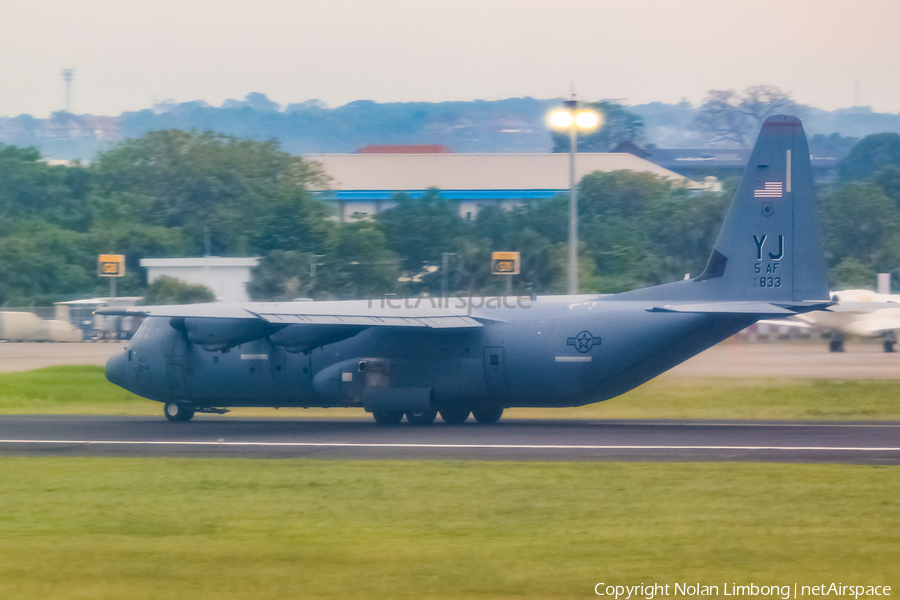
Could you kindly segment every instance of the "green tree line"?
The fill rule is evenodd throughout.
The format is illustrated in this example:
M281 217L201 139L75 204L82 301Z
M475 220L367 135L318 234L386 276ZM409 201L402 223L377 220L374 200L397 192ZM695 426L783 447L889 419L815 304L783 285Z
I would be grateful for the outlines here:
M448 253L450 289L488 292L505 290L506 280L490 275L490 253L497 250L522 252L522 273L513 278L513 288L519 292L559 293L565 290L567 223L567 196L525 203L513 209L484 206L472 222L460 218L457 205L434 188L418 198L397 193L394 206L375 217L339 222L327 201L328 177L315 164L282 151L276 141L258 142L215 133L166 130L127 141L99 156L90 166L49 166L34 149L0 145L0 303L9 306L38 305L106 293L106 282L96 277L96 256L102 252L127 255L127 275L117 286L121 295L145 295L147 288L140 258L214 255L263 257L249 288L253 298L273 300L301 297L340 299L441 287L443 257ZM691 195L683 188L646 173L620 172L588 174L579 184L581 291L611 293L699 274L705 262L732 193ZM842 166L840 181L821 190L826 247L834 287L873 286L875 272L900 273L900 135L882 134L861 139Z

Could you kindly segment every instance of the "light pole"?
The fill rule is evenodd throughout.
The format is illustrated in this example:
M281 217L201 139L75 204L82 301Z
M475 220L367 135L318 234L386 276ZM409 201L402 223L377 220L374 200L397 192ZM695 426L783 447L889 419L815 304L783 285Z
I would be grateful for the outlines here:
M598 113L590 110L578 108L578 101L574 99L564 101L564 108L550 113L550 125L557 129L568 129L570 142L569 181L569 217L568 276L567 293L573 295L578 293L578 227L577 194L575 175L575 157L577 150L577 130L595 130L600 124L600 117Z
M448 288L448 284L449 258L456 255L458 253L442 252L442 265L441 269L442 275L441 302L441 307L445 307L445 303L449 303Z

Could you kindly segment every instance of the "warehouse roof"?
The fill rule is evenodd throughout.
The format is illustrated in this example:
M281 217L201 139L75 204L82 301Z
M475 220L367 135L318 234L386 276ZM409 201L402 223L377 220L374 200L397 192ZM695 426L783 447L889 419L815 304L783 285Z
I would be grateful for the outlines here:
M564 153L520 154L446 154L329 154L307 155L303 158L321 163L326 173L332 178L331 190L423 190L433 186L445 190L550 190L569 189L569 155ZM578 153L576 159L576 180L593 171L609 172L620 170L647 172L674 181L686 181L685 177L651 162L626 153Z

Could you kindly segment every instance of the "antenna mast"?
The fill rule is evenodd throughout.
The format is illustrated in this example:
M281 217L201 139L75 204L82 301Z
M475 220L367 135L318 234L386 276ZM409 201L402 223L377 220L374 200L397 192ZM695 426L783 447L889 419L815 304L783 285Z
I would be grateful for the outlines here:
M71 99L71 85L74 74L74 69L68 68L62 69L62 76L65 83L65 110L68 114L72 112Z

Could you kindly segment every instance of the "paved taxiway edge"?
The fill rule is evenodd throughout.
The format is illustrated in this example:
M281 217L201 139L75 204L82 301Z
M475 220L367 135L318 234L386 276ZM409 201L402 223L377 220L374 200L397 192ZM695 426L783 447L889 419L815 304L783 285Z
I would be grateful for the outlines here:
M512 450L671 450L750 451L754 450L777 451L801 451L820 452L824 451L845 452L900 452L900 447L852 447L830 446L711 446L699 445L695 446L683 445L558 445L526 444L435 444L413 443L292 442L195 441L135 440L46 440L0 439L0 444L21 444L25 445L44 444L75 445L179 446L242 447L277 448L379 448L402 449L462 449L485 450L497 449Z
M473 423L457 426L439 423L426 427L403 425L382 427L368 420L199 419L189 423L170 423L159 417L17 416L0 418L0 456L170 456L275 458L480 460L555 461L579 460L594 461L621 460L654 461L753 461L900 464L900 423L747 422L695 421L630 421L512 420L489 426Z

